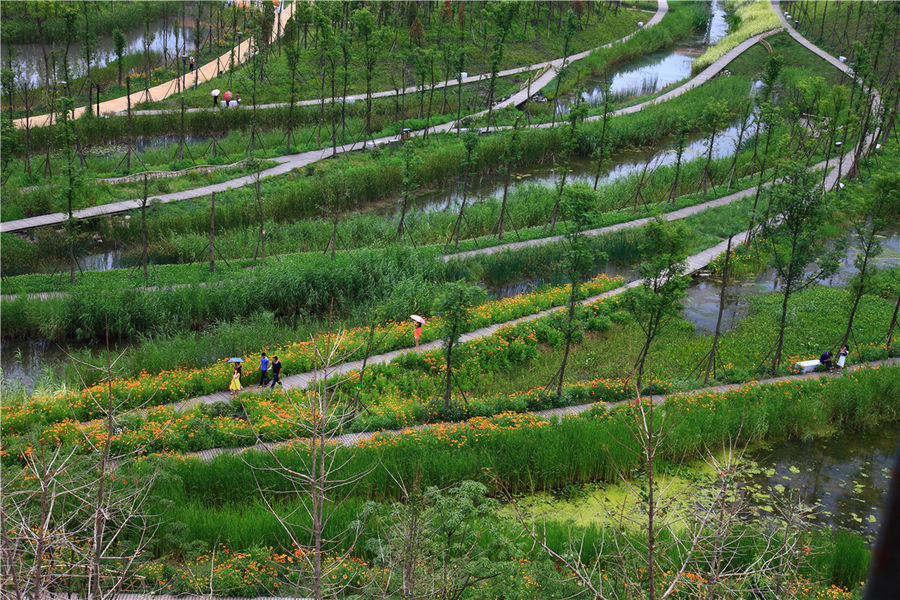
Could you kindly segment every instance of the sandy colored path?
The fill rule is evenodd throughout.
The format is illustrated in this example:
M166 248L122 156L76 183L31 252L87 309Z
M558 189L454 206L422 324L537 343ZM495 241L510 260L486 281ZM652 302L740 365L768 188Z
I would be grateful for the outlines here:
M248 38L228 52L182 76L141 91L130 94L131 104L162 100L190 86L208 81L228 70L233 52L235 64L239 64L250 58L253 39ZM291 2L282 10L276 14L270 41L274 42L284 29L284 25L293 14L295 3ZM99 114L109 114L127 110L129 95L99 102ZM13 120L17 128L24 128L29 120L31 127L41 127L55 122L55 115L51 113ZM87 107L83 106L73 109L73 117L78 118L86 112ZM93 104L93 110L97 111L97 104Z

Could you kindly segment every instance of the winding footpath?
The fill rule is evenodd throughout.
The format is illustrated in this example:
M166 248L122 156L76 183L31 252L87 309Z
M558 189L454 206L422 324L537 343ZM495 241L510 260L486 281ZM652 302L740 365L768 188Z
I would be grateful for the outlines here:
M749 38L725 54L689 81L668 92L648 101L611 112L612 117L639 112L648 107L673 99L710 80L721 72L734 59L764 38L782 30L774 29ZM278 176L328 158L363 148L363 144L356 142L329 148L324 148L269 159L280 164L260 172L261 177ZM214 192L223 192L255 183L257 175L247 175L223 182L167 194L152 196L148 200L156 205L207 196ZM68 217L65 213L51 213L0 223L0 234L65 223ZM86 208L72 212L75 219L90 219L139 209L142 203L140 198ZM805 47L851 77L856 77L850 68L804 38L785 20L777 0L773 0L773 7L779 15L783 26L791 36ZM667 0L659 0L658 8L652 19L647 23L648 27L659 22L667 9ZM431 128L431 132L447 132L457 127L456 122L452 121ZM387 136L372 141L379 145L399 140L399 136ZM881 104L880 96L873 90L873 112L877 113ZM565 123L540 123L530 127L545 128L564 125ZM596 115L585 120L592 121L602 119L602 115ZM423 135L426 130L417 130L413 135ZM551 69L541 77L546 77L555 72ZM560 65L572 57L557 60ZM494 131L511 127L493 127ZM486 110L466 118L483 114ZM865 143L871 143L871 134ZM520 90L519 94L528 94Z
M105 101L92 105L92 111L97 111L101 114L115 114L122 111L126 111L130 101L132 105L145 102L162 100L191 86L211 80L228 70L232 57L236 65L245 62L251 55L253 39L249 37L232 49L206 64L181 76L138 92ZM295 2L291 2L282 10L276 12L269 43L274 42L285 30L285 25L294 12ZM27 123L32 127L42 127L56 122L54 113L19 118L13 121L15 128L25 128ZM88 110L85 105L72 110L72 118L80 117Z
M517 106L529 98L528 90L539 90L552 80L564 64L583 59L597 49L606 48L626 41L638 33L639 29L634 32L618 40L559 59L498 71L496 77L501 78L537 71L546 71L539 78L506 100L494 105L493 111L511 105ZM386 90L370 94L372 99L388 98L400 95L407 95L434 90L491 80L491 72L454 79L450 79L432 84L405 87L398 90ZM656 10L650 19L643 25L644 29L651 28L660 22L668 9L667 0L658 0ZM157 115L179 113L179 109L158 109L154 110L132 110L132 115ZM347 95L344 99L335 98L334 100L349 103L364 101L367 97L365 93ZM316 106L329 99L315 98L295 102L293 106ZM291 104L287 102L258 104L256 109L286 108ZM213 109L203 107L187 109L184 112L201 112ZM548 78L546 72L553 73Z
M354 142L334 147L323 148L290 155L285 155L268 159L280 164L260 172L260 178L278 176L328 158L364 148L364 142ZM147 200L154 204L163 204L207 196L214 192L219 193L253 184L256 180L256 175L252 174L211 185L165 194L150 196ZM60 212L34 216L0 223L0 233L9 233L66 223L68 215ZM90 219L140 209L143 199L133 199L86 208L72 212L75 219ZM549 69L536 81L531 83L530 88L538 89L550 81L555 74L554 68L560 68L565 60L569 62L588 56L592 50L540 64ZM667 0L658 0L657 10L643 28L653 27L660 22L668 9ZM516 102L525 102L529 90L525 89L495 105L495 110ZM430 128L430 132L445 132L456 128L456 122L453 121ZM373 144L380 145L399 140L399 134L371 140ZM635 33L601 47L608 47L631 38ZM485 114L486 110L472 115L467 115L467 119ZM415 131L412 135L425 135L426 129ZM534 70L536 65L529 65L525 70Z
M362 359L339 364L331 367L292 375L282 379L284 389L306 389L315 381L360 370L363 363ZM559 305L508 321L487 326L462 334L460 338L460 344L492 336L503 328L538 319L564 309L566 305ZM704 268L726 251L729 243L725 240L685 259L685 274L690 275ZM443 347L442 339L419 345L418 349L413 347L400 349L368 357L365 365L384 365L407 353L436 350ZM228 401L231 392L223 391L180 401L169 405L175 411L183 412L199 406ZM619 295L634 287L641 285L643 280L637 279L612 290L581 300L580 304L587 305L603 299ZM842 157L835 157L826 163L820 163L817 167L830 169L823 182L825 190L832 190L839 182L837 166ZM755 187L710 202L729 202L755 193ZM745 231L732 236L732 248L746 242L749 232ZM633 223L645 223L650 219L639 219L628 223L611 226L603 229L615 230L622 229ZM700 205L671 213L672 215L700 207Z
M663 395L653 395L648 397L657 405L663 405L667 398L697 395L711 393L723 393L749 387L838 376L827 372L812 372L812 373L789 375L744 383L720 385ZM331 441L342 446L354 446L361 442L379 436L398 436L413 432L426 431L433 428L459 425L465 422L441 422L415 426L397 430L383 430L372 432L350 433L335 436ZM251 451L268 451L298 443L299 439L276 442L258 443L251 446L216 448L180 455L186 458L195 458L207 462L218 456L239 454ZM608 410L621 406L623 402L598 402L522 413L557 423L564 418L581 414L597 406L601 406ZM900 358L889 358L845 367L845 371L850 372L866 369L891 366L900 364Z

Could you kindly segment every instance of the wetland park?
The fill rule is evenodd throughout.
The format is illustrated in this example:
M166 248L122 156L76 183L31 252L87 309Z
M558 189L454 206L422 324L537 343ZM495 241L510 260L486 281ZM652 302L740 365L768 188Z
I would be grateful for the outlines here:
M900 329L900 143L896 121L900 92L900 3L823 0L326 1L1 1L0 6L0 480L0 581L3 598L133 600L137 598L492 599L854 599L895 597L900 558L889 553L892 478L900 429Z

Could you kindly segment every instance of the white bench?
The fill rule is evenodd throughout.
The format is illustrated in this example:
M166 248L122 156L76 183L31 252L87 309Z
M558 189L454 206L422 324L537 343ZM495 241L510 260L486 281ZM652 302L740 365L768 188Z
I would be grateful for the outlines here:
M819 359L812 359L810 360L803 361L799 361L793 366L801 373L808 373L812 372L821 364Z

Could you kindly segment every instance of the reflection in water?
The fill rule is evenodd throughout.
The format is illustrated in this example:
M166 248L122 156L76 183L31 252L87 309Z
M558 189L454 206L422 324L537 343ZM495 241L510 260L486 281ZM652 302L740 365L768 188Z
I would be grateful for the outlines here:
M507 298L530 292L544 285L557 285L570 283L564 273L556 273L551 276L514 282L501 285L486 286L489 300ZM610 261L592 267L588 280L602 273L608 275L611 279L619 276L623 277L623 283L628 283L637 277L635 270L629 265L623 265Z
M188 55L195 52L194 31L190 14L196 10L189 6L187 13L188 20L184 27L179 29L178 42L178 51L175 50L176 40L174 30L175 17L170 15L164 28L164 19L159 19L150 24L150 51L162 56L164 45L171 61L180 54L182 47ZM44 69L43 54L39 43L12 45L19 77L25 79L32 86L42 86L44 81ZM114 48L112 32L96 41L91 62L92 68L99 68L114 63L117 59ZM75 41L69 45L68 59L71 77L79 77L86 74L83 46L81 42ZM136 55L144 53L145 30L143 26L124 32L126 41L125 55ZM53 50L61 57L66 48L65 43L47 44L46 50L48 57ZM2 61L6 64L8 48L4 43L2 47ZM61 70L61 58L56 63Z
M690 76L692 63L698 54L695 50L677 49L652 53L613 74L610 83L611 101L616 102L655 93L677 82ZM585 89L581 92L581 99L591 107L603 105L603 78L593 77L582 82ZM557 114L563 116L568 113L574 98L574 94L568 94L560 97L557 107Z
M721 284L720 280L700 277L687 290L684 302L683 317L694 324L698 332L714 332L718 312ZM730 283L726 291L722 326L725 331L731 329L748 313L750 297L754 295L775 290L778 286L775 269L769 268L759 273L749 280ZM879 256L871 260L870 265L877 269L900 266L900 226L889 232L881 241L883 250ZM857 272L853 262L859 251L859 244L855 236L851 236L847 254L841 262L837 273L829 279L821 281L822 286L844 287ZM812 273L811 267L807 272Z
M65 352L52 342L44 338L28 338L30 339L4 340L0 354L0 365L4 382L9 383L17 387L21 387L30 392L34 387L36 380L61 380L63 373L63 364L66 358Z
M706 47L719 41L726 35L728 28L721 0L714 0L710 5L711 15L702 38L692 40L671 50L665 50L649 54L613 73L609 80L611 101L618 102L656 93L675 83L690 77L692 64L696 57L703 53ZM603 77L592 77L584 80L582 84L581 99L591 107L600 106L604 100L603 89L605 82ZM578 92L573 92L560 97L557 104L557 114L563 116L567 114Z
M892 465L900 434L900 424L893 422L872 433L854 433L823 440L789 441L772 449L753 452L750 457L761 467L748 477L747 483L759 487L776 497L789 494L798 494L804 503L815 507L812 516L813 522L846 528L873 538L878 529L878 520L882 513Z
M611 158L604 161L604 170L598 185L608 184L630 175L639 174L646 166L649 172L658 167L674 165L676 157L669 140L663 140L659 145L663 150L647 149L621 151ZM418 209L426 212L457 209L462 200L462 180L447 183L443 188L418 195L415 200ZM512 174L509 193L523 185L537 185L551 187L557 185L558 177L550 167L520 169ZM502 196L504 176L500 174L491 174L469 183L467 203L472 203ZM570 163L571 169L567 178L567 184L581 182L592 186L596 170L596 160L584 158L573 158ZM740 124L734 123L716 136L713 146L713 159L722 158L733 154ZM699 134L690 135L681 161L686 162L705 156L708 149L708 136ZM400 211L397 206L390 206L385 209L389 213Z

